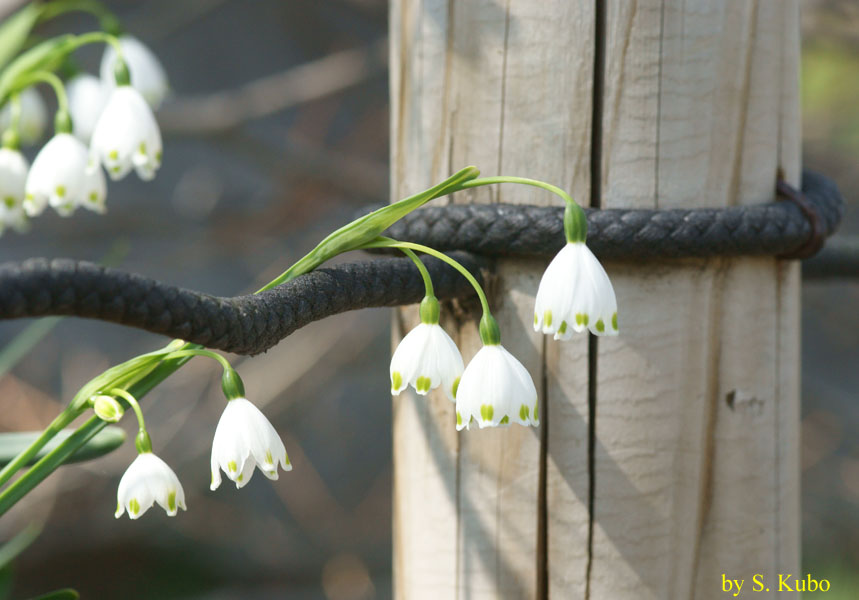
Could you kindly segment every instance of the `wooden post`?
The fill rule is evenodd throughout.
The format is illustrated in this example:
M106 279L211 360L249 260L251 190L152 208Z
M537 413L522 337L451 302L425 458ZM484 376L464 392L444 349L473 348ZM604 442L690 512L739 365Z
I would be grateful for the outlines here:
M797 265L768 258L714 259L605 264L618 296L620 337L556 342L532 332L533 302L545 261L499 260L493 298L505 345L528 367L540 393L543 427L455 432L453 405L439 393L423 398L405 393L394 400L394 573L397 598L724 598L722 578L744 579L747 592L759 572L772 591L754 594L756 598L775 597L778 574L799 572L798 371L799 283ZM478 165L485 173L537 177L564 187L584 206L661 208L733 205L771 200L779 167L795 185L799 175L798 0L587 1L583 0L391 0L392 195L395 199L422 189L468 163ZM549 194L508 185L456 196L457 202L557 203ZM479 346L475 320L452 321L443 323L460 345L467 362ZM418 321L416 307L398 312L394 341Z

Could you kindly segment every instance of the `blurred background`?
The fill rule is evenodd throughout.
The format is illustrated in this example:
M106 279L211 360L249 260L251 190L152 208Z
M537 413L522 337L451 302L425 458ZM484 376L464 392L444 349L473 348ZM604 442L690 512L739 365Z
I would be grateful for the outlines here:
M154 182L143 184L133 176L110 186L107 218L80 211L69 221L45 212L29 235L5 234L0 241L0 261L46 256L119 260L122 268L222 296L251 291L271 279L364 204L387 199L388 117L386 58L387 1L383 0L184 0L152 0L145 2L107 2L131 32L154 48L169 72L174 94L158 114L165 140L164 164ZM196 359L148 396L145 407L156 452L175 468L185 488L189 512L170 520L158 509L137 522L113 519L117 481L135 453L131 443L103 459L60 470L0 523L0 540L7 540L30 521L44 522L44 532L0 579L0 590L15 599L66 586L76 587L85 598L303 599L354 600L391 597L391 454L387 367L390 344L390 311L372 310L338 316L309 326L252 361L234 356L251 398L264 410L285 440L295 470L274 486L258 474L239 494L230 485L208 492L210 439L223 407L218 366ZM828 598L859 598L859 342L859 281L808 281L803 288L803 568L834 583ZM841 233L859 234L859 5L853 0L806 0L803 5L803 124L805 165L834 177L849 203ZM83 383L111 365L164 344L159 336L90 321L62 319L0 381L0 432L42 428ZM70 15L44 33L93 30L92 18ZM0 322L0 348L30 326L30 322ZM79 53L83 67L97 73L101 50L90 47ZM21 2L0 3L3 13Z

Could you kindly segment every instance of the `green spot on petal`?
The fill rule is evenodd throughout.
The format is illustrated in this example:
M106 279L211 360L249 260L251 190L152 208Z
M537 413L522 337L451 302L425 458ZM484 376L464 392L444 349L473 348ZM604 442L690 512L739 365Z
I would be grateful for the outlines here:
M562 321L558 331L559 334L563 334L566 333L567 328L567 324L566 321Z
M394 371L391 375L392 383L392 390L399 390L402 385L402 375L398 372Z
M7 208L14 208L16 204L16 201L14 197L8 196L4 198L4 202Z
M604 323L602 319L599 319L596 323L596 327L597 331L601 333L605 331L605 327Z
M457 410L456 417L456 422L457 426L461 426L463 422L463 420L461 415Z
M108 154L108 158L111 160L118 160L119 156L118 150L111 150Z
M615 331L617 331L618 327L617 312L615 312L612 317L612 326Z
M539 419L539 405L538 400L535 404L533 414L534 421L538 421Z
M155 155L156 160L160 165L160 163L162 159L162 151L160 150L158 151L157 151Z
M243 480L243 474L239 474L237 478L236 476L236 481L238 482L242 482Z
M145 142L141 142L139 146L138 150L140 154L146 154L146 146Z
M509 416L504 416L501 420L499 424L509 424Z
M528 406L524 404L520 406L520 411L519 415L521 420L525 421L528 419L530 410Z
M534 318L534 324L535 326L538 325L539 320L538 315L535 311Z
M548 327L550 327L552 323L552 314L551 310L546 310L544 313L544 325Z
M55 189L55 191L56 195L60 197L64 197L66 193L66 187L62 185L58 185Z
M416 381L416 388L418 392L429 392L431 384L431 379L424 376L420 376Z
M265 459L266 464L273 465L274 463L273 458L271 453L268 449L266 452Z
M96 202L98 200L98 196L97 192L93 191L94 192L90 192L89 196L89 200L92 202Z
M228 470L232 473L236 472L238 470L237 465L235 461L229 461L227 467L228 465Z
M455 400L457 394L458 388L460 381L461 377L457 377L453 383L452 388L452 394Z
M480 414L484 421L491 421L493 417L494 411L494 407L490 405L484 405L486 404L480 406Z
M129 513L135 516L140 512L140 505L137 499L133 498L129 501L128 508Z
M118 166L118 165L111 168L111 172L115 173L119 173L121 171L121 167Z
M167 503L169 511L176 511L176 491L171 491L168 495Z

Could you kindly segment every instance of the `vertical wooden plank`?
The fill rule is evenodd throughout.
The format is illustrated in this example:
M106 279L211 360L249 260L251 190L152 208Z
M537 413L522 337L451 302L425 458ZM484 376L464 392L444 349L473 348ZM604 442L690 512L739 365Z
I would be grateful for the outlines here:
M779 500L785 491L792 496L796 487L795 427L796 386L786 371L799 368L794 340L797 280L781 275L775 259L762 258L640 265L607 265L619 299L621 336L599 341L595 465L595 515L590 586L590 598L722 597L721 574L746 581L748 591L753 573L772 575L777 567L794 562L798 540L792 533L780 535L780 526L796 522L796 505ZM605 102L603 126L603 207L663 208L762 202L772 198L779 150L789 172L796 173L798 123L779 115L792 113L797 97L784 80L795 77L797 54L784 49L797 38L781 38L780 26L794 17L797 2L724 2L652 0L634 3L619 1L608 3ZM789 423L787 440L781 428Z
M546 179L570 190L578 199L589 197L590 86L592 78L592 2L522 0L459 2L451 0L394 0L391 5L392 57L392 193L395 198L411 193L467 164L479 165L484 175L511 174ZM453 417L444 410L420 409L399 401L395 414L395 596L403 598L535 598L538 586L539 521L540 431L515 425L501 430L465 431L457 436L458 446L426 432L454 429ZM528 367L540 391L543 369L543 338L532 331L533 301L545 263L538 261L499 261L493 308L502 330L502 343ZM551 413L555 402L567 407L571 388L586 408L586 379L561 364L581 365L587 352L582 342L552 356L551 372L562 376L551 384L548 401L541 396L542 407ZM565 513L559 513L559 523L576 522L576 536L568 541L567 552L572 546L580 578L585 568L586 505L580 502L588 481L586 469L575 473L574 493L566 482ZM506 186L463 193L453 201L546 204L557 200L534 189ZM466 361L480 348L474 319L464 324L457 336ZM566 438L579 447L575 455L564 455L561 464L571 459L586 466L581 426ZM447 572L452 559L457 563L449 578L455 592L439 584L438 574ZM420 521L421 508L431 506L443 523ZM455 466L453 471L438 467L429 470L414 463L422 459ZM429 482L409 475L413 468L444 481ZM434 407L448 400L431 396L428 404ZM553 479L572 477L556 470ZM436 538L426 546L417 540Z

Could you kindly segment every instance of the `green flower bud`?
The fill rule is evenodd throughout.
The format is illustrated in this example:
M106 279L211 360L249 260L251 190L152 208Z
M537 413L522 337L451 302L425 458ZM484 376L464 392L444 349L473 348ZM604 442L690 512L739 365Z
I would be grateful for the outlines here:
M118 422L124 414L124 410L121 404L113 397L104 395L100 395L91 399L92 406L95 413L101 420L111 423Z

